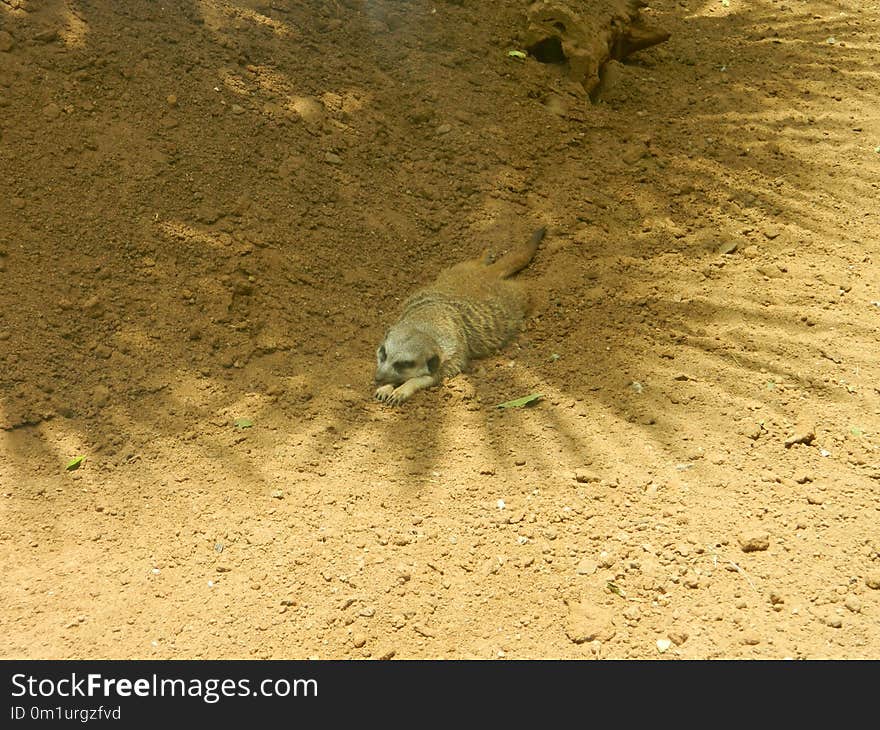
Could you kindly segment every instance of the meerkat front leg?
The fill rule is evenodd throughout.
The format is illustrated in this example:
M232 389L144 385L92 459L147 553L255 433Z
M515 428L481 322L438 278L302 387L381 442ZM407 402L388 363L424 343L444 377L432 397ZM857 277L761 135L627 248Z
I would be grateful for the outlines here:
M435 385L437 381L435 377L428 375L413 378L396 387L389 384L384 385L378 388L375 393L375 397L379 400L394 406L398 406L408 399L417 391Z

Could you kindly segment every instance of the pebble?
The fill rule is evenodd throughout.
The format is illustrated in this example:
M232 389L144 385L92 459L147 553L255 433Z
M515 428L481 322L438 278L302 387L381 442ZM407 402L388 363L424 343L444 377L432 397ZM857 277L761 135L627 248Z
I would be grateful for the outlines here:
M763 234L767 239L772 240L778 237L781 232L779 228L773 225L766 225L761 230Z
M648 146L640 142L629 145L628 147L623 153L621 157L624 162L629 165L633 165L648 154Z
M57 118L60 114L61 110L59 106L53 102L52 102L43 107L43 114L46 118L51 120Z
M166 98L166 103L172 107L176 107L178 103L178 97L174 94L169 94Z
M738 243L734 241L727 241L722 243L718 246L717 251L719 254L728 255L735 253L738 247Z
M585 600L570 607L565 630L568 637L573 643L580 644L596 640L606 641L614 636L615 630L612 623L612 615L610 611Z
M325 161L330 164L337 165L342 165L342 158L338 155L331 152L325 153Z
M367 638L362 634L354 634L352 637L352 643L357 649L362 647L366 644Z
M12 36L8 32L4 31L0 31L0 52L8 52L12 49L14 45L14 41Z
M736 537L743 552L750 552L763 551L769 549L769 534L764 531L752 531L741 533Z
M668 633L668 637L675 645L680 646L686 642L689 637L689 635L685 630L681 629L674 629Z
M576 568L577 575L592 575L597 571L598 566L596 562L587 558L583 558L578 564Z
M865 580L865 584L870 588L876 590L880 590L880 571L876 571L866 575Z
M657 648L660 653L665 653L671 646L673 642L669 639L657 639L656 644Z
M107 386L99 385L93 389L92 398L94 404L100 407L106 406L110 399L111 392Z
M387 646L379 649L377 651L374 655L377 660L389 660L393 658L396 654L396 649L392 646Z
M796 444L802 444L809 445L815 438L815 427L811 422L801 421L795 428L791 436L786 439L784 444L787 449Z
M574 475L575 481L579 483L586 483L599 482L600 478L592 472L587 471L577 470Z
M824 497L819 493L814 491L810 491L806 496L807 502L812 505L820 505L824 503Z
M447 134L452 131L452 126L446 122L445 124L439 125L435 130L438 135L443 135Z
M859 599L855 596L849 595L845 600L844 604L847 609L854 613L861 613L861 603Z
M275 499L283 499L284 495L283 491L279 490L273 490L270 494L271 497Z
M743 634L742 641L744 644L752 646L760 644L761 640L760 635L755 631L748 631Z

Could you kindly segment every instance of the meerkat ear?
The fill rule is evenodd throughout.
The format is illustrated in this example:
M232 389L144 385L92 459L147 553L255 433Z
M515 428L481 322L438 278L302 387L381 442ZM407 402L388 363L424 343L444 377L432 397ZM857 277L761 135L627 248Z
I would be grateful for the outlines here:
M440 362L438 355L434 355L428 359L426 364L431 375L435 374L439 368Z

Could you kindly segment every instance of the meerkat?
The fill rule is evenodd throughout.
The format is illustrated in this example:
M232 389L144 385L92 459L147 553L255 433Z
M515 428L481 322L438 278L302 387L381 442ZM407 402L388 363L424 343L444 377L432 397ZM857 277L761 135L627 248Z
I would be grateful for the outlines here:
M488 356L503 347L518 331L529 309L528 292L523 285L508 278L527 266L533 258L547 230L543 227L535 231L528 242L492 263L488 255L460 263L442 271L433 283L418 291L405 302L399 319L387 332L376 353L377 365L375 376L377 399L394 406L400 405L419 390L431 387L464 370L472 359Z

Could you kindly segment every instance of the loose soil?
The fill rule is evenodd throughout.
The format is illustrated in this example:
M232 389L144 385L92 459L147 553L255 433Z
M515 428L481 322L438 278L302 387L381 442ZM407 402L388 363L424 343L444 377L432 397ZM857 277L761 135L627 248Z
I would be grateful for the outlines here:
M524 33L526 3L427 0L186 0L172 1L0 0L0 633L6 658L880 658L880 273L880 4L861 0L656 0L642 15L672 33L670 41L610 65L595 103L556 65L510 56ZM521 241L542 224L549 235L522 278L535 293L534 313L516 340L498 355L394 410L372 399L375 349L406 296L452 263ZM496 404L536 392L544 397L528 408L498 409Z

